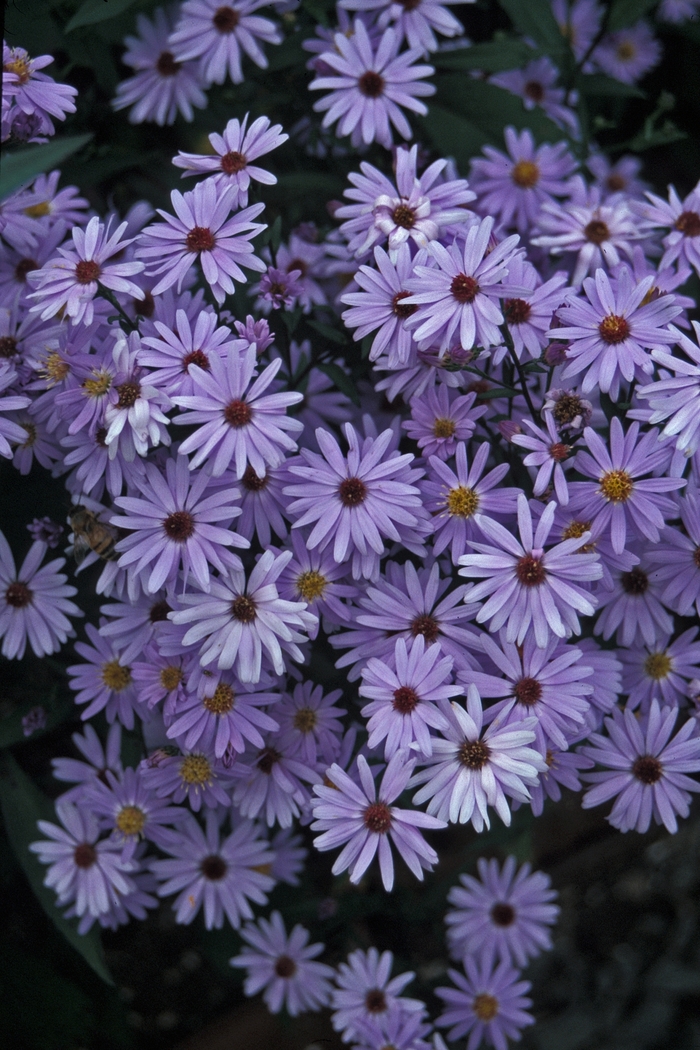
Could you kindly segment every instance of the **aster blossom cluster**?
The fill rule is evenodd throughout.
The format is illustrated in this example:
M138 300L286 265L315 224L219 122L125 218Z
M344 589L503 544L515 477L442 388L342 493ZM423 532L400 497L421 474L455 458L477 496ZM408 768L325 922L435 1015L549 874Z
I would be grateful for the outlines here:
M242 112L179 150L171 161L184 180L167 205L94 214L74 187L58 189L59 172L29 180L0 202L0 464L17 475L45 471L66 487L62 521L35 518L26 555L0 532L0 642L3 658L46 657L71 644L66 676L75 701L74 753L54 759L56 822L43 820L32 846L61 910L81 931L117 927L166 905L178 924L239 930L241 950L229 960L272 1013L328 1009L342 1040L358 1050L442 1050L443 1037L503 1049L534 1021L523 967L550 947L559 908L548 876L509 856L481 860L447 896L447 951L452 961L440 1016L404 993L415 974L395 972L392 952L355 948L342 961L317 940L317 925L292 922L269 901L276 886L314 877L308 851L348 895L428 884L440 862L441 834L478 837L488 857L492 824L504 831L571 790L586 809L609 804L608 822L619 831L676 830L700 785L700 640L687 618L700 611L700 333L686 281L700 266L700 193L645 191L635 157L612 163L581 134L575 91L565 91L549 57L494 74L492 83L541 109L562 138L554 142L510 125L464 167L417 140L436 90L431 78L463 28L446 1L340 0L335 24L306 39L309 125L291 127ZM123 62L134 72L116 88L114 120L165 125L207 109L209 96L287 59L272 57L297 17L293 5L245 0L186 0L135 18ZM659 60L659 47L647 24L603 32L596 3L552 6L577 22L571 50L590 72L632 84ZM34 71L49 63L5 46L3 140L38 141L71 109L73 93ZM328 224L289 223L274 202L286 188L280 158L316 148L346 169L343 199L328 202ZM43 712L33 708L22 723L26 736L45 729ZM96 611L82 629L79 588ZM32 138L17 124L34 113Z

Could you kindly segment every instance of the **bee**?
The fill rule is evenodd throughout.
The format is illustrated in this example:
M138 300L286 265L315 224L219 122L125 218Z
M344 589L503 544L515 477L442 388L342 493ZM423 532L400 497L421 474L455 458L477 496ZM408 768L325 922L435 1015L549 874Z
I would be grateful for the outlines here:
M73 547L73 554L77 564L80 564L91 550L106 562L116 560L119 556L115 549L117 539L114 529L100 521L97 515L81 504L77 504L72 508L69 517L74 536Z

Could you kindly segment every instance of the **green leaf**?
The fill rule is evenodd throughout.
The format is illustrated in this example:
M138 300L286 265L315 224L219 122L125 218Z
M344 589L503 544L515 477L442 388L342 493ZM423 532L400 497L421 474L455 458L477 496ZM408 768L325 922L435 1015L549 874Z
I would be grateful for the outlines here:
M133 5L137 0L86 0L67 24L64 31L68 33L80 27L91 25L116 17Z
M34 146L12 153L4 152L0 182L0 201L4 199L17 189L38 175L53 168L82 147L93 137L89 134L58 138L47 144Z
M357 406L361 405L357 390L353 381L339 366L331 362L326 363L318 363L316 367L331 379L337 388L349 398Z
M55 820L54 809L49 799L40 792L8 752L2 755L0 763L0 807L7 835L14 853L42 907L68 942L80 953L91 968L108 984L114 984L105 963L98 927L94 927L85 935L80 935L72 922L65 918L56 904L56 894L44 885L46 868L28 848L30 843L38 839L42 833L36 828L38 819Z
M646 94L634 85L624 83L602 74L581 75L577 80L576 86L583 95L594 96L627 97L646 98Z
M456 73L448 73L437 78L436 102L444 109L455 111L469 120L481 133L482 139L478 148L486 141L502 146L504 127L511 125L518 130L529 128L537 141L559 142L562 138L562 131L544 113L539 107L526 110L521 99L505 89L479 79L475 79ZM424 124L430 134L434 116L432 104L429 115Z
M652 8L656 6L659 0L616 0L612 5L607 27L610 32L635 24Z
M452 156L461 170L468 170L472 158L479 153L483 145L493 140L490 134L486 133L473 122L441 106L431 103L429 117L425 118L417 117L412 118L421 131L421 137L432 142L436 150L444 156Z
M624 144L624 148L634 151L641 151L651 148L666 145L686 138L687 134L676 126L672 121L666 121L663 126L650 130L646 129Z
M23 704L8 717L0 720L0 748L5 748L13 746L26 740L21 720L34 708L39 705L34 701ZM44 728L35 730L30 736L33 741L45 733L49 732L58 725L70 718L75 711L75 706L72 700L64 697L60 700L48 700L44 706L46 711L46 724Z
M265 188L272 195L281 196L287 201L295 197L309 197L322 196L326 199L340 196L345 184L338 178L321 172L308 171L279 175L277 185Z
M474 69L492 73L521 68L533 59L537 53L523 41L511 39L476 44L470 47L434 53L430 61L439 69L470 70Z
M304 61L308 59L308 54L302 48L302 34L296 33L283 41L279 46L269 50L268 55L268 65L261 75L289 68L303 66Z
M550 0L499 0L500 5L510 17L516 29L526 36L531 38L548 54L555 59L560 58L567 52L568 46L553 14Z
M333 327L324 323L307 319L307 324L313 329L318 332L331 342L340 345L346 345L347 339Z

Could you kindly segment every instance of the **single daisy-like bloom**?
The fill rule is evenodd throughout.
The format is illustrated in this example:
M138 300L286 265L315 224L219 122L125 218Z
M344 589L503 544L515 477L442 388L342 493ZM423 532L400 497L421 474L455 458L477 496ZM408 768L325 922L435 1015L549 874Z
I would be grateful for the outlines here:
M452 906L445 916L449 948L453 957L460 960L467 955L473 955L488 966L495 961L510 962L513 966L524 967L529 959L552 947L550 927L557 919L559 908L553 902L558 894L552 889L550 877L542 872L532 872L530 864L523 864L518 870L515 856L507 856L502 870L495 859L480 858L477 863L479 878L460 874L461 887L453 887L448 894L448 901Z
M413 797L414 804L421 805L428 800L428 812L452 823L466 823L470 820L477 833L491 826L487 807L492 806L506 825L510 826L511 814L506 795L520 802L529 801L528 785L535 785L541 772L546 771L546 763L538 751L529 746L535 739L536 718L526 718L516 724L503 727L498 719L483 732L483 711L477 688L471 684L467 691L466 709L454 701L443 709L449 717L449 727L432 741L432 756L421 759L421 764L427 766L413 776L410 786L424 785Z
M115 110L131 107L128 118L134 125L145 121L153 121L161 126L174 123L178 113L191 122L194 117L193 107L201 109L206 107L207 101L203 88L203 82L198 63L193 61L185 62L176 61L167 40L175 25L176 12L159 8L154 11L152 22L142 13L137 15L136 23L139 36L127 36L124 41L127 49L121 59L124 64L135 70L135 74L119 83L112 105Z
M180 608L168 616L178 625L191 624L182 641L185 646L201 642L200 663L205 667L215 662L219 669L235 668L241 682L259 682L262 674L263 651L278 676L285 671L284 651L299 663L304 658L297 643L302 642L307 629L314 624L316 618L306 612L306 603L285 601L278 596L276 580L292 556L291 550L277 555L269 550L260 556L247 581L243 569L232 568L227 575L212 581L208 592L183 594L179 599Z
M679 708L663 706L655 698L650 705L648 714L640 723L630 709L614 710L611 718L604 719L608 737L595 733L589 737L591 743L580 750L606 770L584 774L584 780L595 785L587 790L582 801L583 808L595 807L612 798L616 799L608 821L621 831L636 830L642 834L649 829L652 819L672 833L677 832L677 816L687 817L691 799L690 792L700 792L700 782L686 774L700 772L700 740L695 719L689 718L672 739Z
M200 751L185 752L178 755L169 754L166 750L158 749L142 762L140 768L146 787L153 789L159 798L169 798L178 805L186 801L194 812L199 812L203 806L215 811L220 807L229 807L231 803L230 791L232 780L230 772L224 763L214 758L213 754Z
M395 1050L444 1050L444 1046L436 1041L427 1041L432 1032L432 1025L426 1021L421 1014L394 1013L384 1018L362 1018L355 1023L353 1041L354 1050L383 1050L387 1047L391 1047Z
M225 362L216 357L210 358L210 367L206 371L198 365L189 366L197 392L192 396L182 395L172 398L177 406L189 410L176 417L174 422L182 425L201 424L179 447L179 454L185 456L195 452L189 464L192 471L206 461L212 476L219 477L233 461L237 479L243 479L248 464L259 478L265 477L267 467L278 467L283 461L285 452L295 451L297 446L291 435L301 434L303 423L286 415L286 409L302 400L304 394L295 391L264 394L282 365L280 357L273 361L254 379L257 363L255 347L250 345L247 350L229 353Z
M673 186L669 186L669 201L650 193L645 194L651 204L639 206L639 211L647 222L654 227L669 230L663 240L664 253L659 268L664 268L677 260L684 258L696 271L700 273L700 182L682 201Z
M393 0L340 0L339 7L343 9L364 12L372 11L378 14L377 25L383 29L390 24L400 35L400 42L406 39L409 47L420 49L426 54L438 50L439 45L434 30L446 37L460 36L463 32L463 26L447 9L448 4L458 3L460 0L409 0L409 3Z
M509 261L509 283L520 286L521 291L517 296L508 298L504 301L503 312L513 343L513 348L518 358L522 358L524 351L533 359L539 358L548 343L553 314L567 297L567 275L561 271L543 283L535 267L524 258L516 256Z
M121 753L121 725L117 721L110 727L104 747L92 725L88 723L84 728L84 734L74 733L70 739L86 761L70 758L55 758L51 760L53 777L58 780L76 785L60 795L60 801L76 802L81 798L85 798L84 788L96 782L103 782L106 775L110 771L118 777L122 774Z
M575 467L580 474L597 480L571 483L572 511L585 512L586 520L602 524L609 529L613 549L618 555L626 549L628 524L636 535L656 542L666 521L679 516L675 500L661 494L672 492L686 486L684 478L658 476L644 477L668 463L668 450L659 440L658 430L651 430L639 437L639 422L632 422L626 434L618 417L614 416L610 423L609 448L598 433L588 426L584 431L584 441L589 451L577 451Z
M91 325L94 315L94 299L99 293L99 286L140 298L143 290L128 278L143 271L145 265L138 261L107 263L110 258L122 252L134 239L121 239L128 225L125 221L112 232L110 219L105 227L95 215L84 230L78 226L72 228L73 247L58 247L59 256L49 260L44 267L27 273L27 280L35 290L27 297L39 301L29 309L33 313L39 313L43 321L52 317L62 309L74 325L80 324Z
M301 269L287 271L277 267L269 266L257 286L251 288L251 293L259 296L257 306L265 312L283 307L288 310L294 306L301 293L301 285L299 281Z
M241 342L233 337L230 328L219 325L217 315L211 310L203 310L191 321L184 309L177 309L173 325L169 326L158 320L153 321L158 336L144 336L138 362L149 369L149 382L163 389L171 397L175 395L193 396L197 391L189 369L193 364L205 371L209 371L211 357L226 358L229 352L240 350Z
M0 637L2 641L2 655L9 659L22 659L28 641L32 651L39 657L55 653L74 633L68 617L82 616L81 610L69 599L77 593L76 588L66 584L67 576L57 571L65 565L65 559L56 559L40 567L47 548L43 542L35 540L18 571L9 545L4 535L0 531Z
M176 217L158 208L158 212L166 222L150 225L141 233L136 254L140 259L153 260L147 272L150 276L164 274L152 290L154 297L175 284L180 292L184 278L198 256L205 279L219 304L223 303L226 296L234 293L233 279L245 283L247 279L240 266L260 272L265 271L265 263L255 256L250 239L265 229L267 225L252 222L264 209L263 202L246 208L229 218L238 192L232 187L218 188L213 180L207 179L183 195L174 189L170 195ZM142 293L138 289L135 294L138 299Z
M510 236L494 247L490 244L494 222L493 218L484 218L479 223L469 227L463 242L446 247L436 241L429 246L434 266L415 265L414 276L407 281L412 294L403 300L404 306L416 305L418 309L406 322L418 342L439 346L441 353L447 351L455 340L466 351L477 345L485 348L501 344L502 338L498 326L505 322L497 301L508 296L509 290L502 282L508 274L508 264L519 241L518 235Z
M38 827L49 839L31 843L28 848L38 856L39 861L50 866L43 883L56 892L59 906L73 902L77 916L88 914L95 918L107 912L120 896L128 894L136 888L129 874L138 867L125 853L122 844L110 838L100 839L100 825L97 817L90 809L77 807L69 802L57 802L55 811L63 827L43 820L38 821Z
M339 231L348 241L348 249L359 258L366 257L372 246L387 239L391 258L395 262L394 253L402 243L412 240L417 247L423 247L454 227L473 221L473 213L465 206L475 199L475 194L469 189L467 180L445 178L444 172L448 162L444 159L435 161L418 177L418 147L414 144L410 149L403 146L397 148L395 156L395 182L364 160L360 165L361 173L350 173L348 178L353 187L344 191L344 196L355 203L341 205L334 213L336 218L344 219Z
M320 58L325 67L330 67L331 75L319 76L309 85L311 90L329 90L329 94L315 103L314 110L325 113L322 126L329 127L338 120L337 134L341 136L352 135L352 146L367 145L376 140L388 149L392 143L391 124L405 140L412 137L411 128L400 106L424 116L428 113L427 107L417 97L435 94L435 86L420 81L433 74L434 68L428 65L414 65L422 56L422 49L411 48L399 54L400 38L393 29L386 29L374 44L361 20L356 18L351 36L336 32L333 42L335 49L323 52Z
M322 943L308 944L309 932L302 925L296 925L288 936L281 914L275 910L268 920L261 918L255 923L248 924L241 931L241 936L248 946L241 953L230 960L231 966L248 969L243 991L250 997L264 989L263 999L271 1013L277 1013L284 1007L291 1017L308 1010L317 1010L329 1004L331 993L330 979L334 976L334 968L313 960L326 948Z
M598 593L599 611L594 630L594 634L600 634L606 641L615 633L617 644L628 647L643 641L650 646L654 645L659 634L670 634L673 630L673 619L661 601L663 582L657 580L650 555L642 549L642 555L631 569L614 569L612 573L613 581L610 590L600 589Z
M653 274L637 282L628 267L621 265L613 282L601 268L597 269L594 277L583 280L583 288L588 301L579 296L570 298L556 313L562 327L552 328L546 333L549 338L567 340L566 366L561 376L565 380L584 372L581 391L585 394L598 388L618 400L621 378L630 383L635 376L651 375L653 364L649 350L665 350L675 341L677 329L668 329L668 323L683 311L673 295L664 295L654 299L649 297L655 284Z
M578 166L564 141L554 145L546 144L536 147L532 134L527 128L519 133L512 127L506 127L504 134L508 155L489 146L482 147L486 158L474 158L471 168L471 185L477 195L476 210L499 220L507 227L514 227L524 236L536 220L543 202L568 195L568 180Z
M700 446L700 414L698 410L700 395L700 347L674 326L669 326L668 335L691 360L687 361L663 348L655 349L652 353L653 359L665 370L675 373L675 377L662 379L639 387L636 392L638 397L648 402L651 410L647 421L652 425L665 422L662 434L675 438L676 448L689 457L694 455ZM700 339L700 323L693 321L696 339Z
M649 549L647 556L652 567L655 581L667 584L661 596L666 605L681 616L692 616L694 608L700 618L700 501L696 487L686 491L677 504L684 531L667 525L661 533L659 542Z
M410 401L411 419L404 421L402 426L417 443L423 455L428 458L434 455L445 461L454 455L460 443L467 442L474 432L477 422L488 410L486 405L475 406L476 392L458 396L452 396L448 387L441 384Z
M204 685L203 694L190 693L163 714L168 738L177 741L186 750L198 749L208 753L212 751L217 759L245 752L247 739L255 747L261 748L265 745L260 731L278 730L278 722L259 709L279 700L279 694L256 691L249 686L242 688L236 679L224 673L216 684Z
M533 1002L525 996L531 987L530 982L519 980L520 973L505 961L496 966L480 963L470 957L464 959L465 974L450 969L448 973L456 988L436 988L436 994L445 1001L446 1010L437 1020L437 1024L451 1029L448 1034L449 1040L456 1040L469 1033L466 1050L475 1050L487 1041L497 1050L507 1050L509 1039L519 1040L523 1027L534 1024L534 1018L526 1010Z
M390 842L396 848L414 875L422 881L424 868L430 872L439 859L436 852L426 843L418 829L435 829L445 827L444 821L415 810L402 810L391 804L405 790L415 765L415 759L408 759L408 752L400 749L389 760L379 790L375 785L373 775L363 755L357 757L358 784L337 764L331 765L326 774L331 786L315 784L314 792L318 797L312 800L313 817L312 831L321 832L314 840L315 847L322 852L344 845L331 870L334 876L350 868L350 883L358 884L377 853L384 888L388 893L394 886L394 868Z
M45 55L32 59L22 47L10 47L3 41L2 95L4 100L12 100L13 106L28 118L30 126L36 121L36 131L43 136L54 134L54 128L51 117L64 121L67 114L76 112L74 100L78 93L75 87L57 83L47 74L39 72L54 61L53 56Z
M372 750L384 741L385 759L389 760L396 751L417 746L411 749L425 755L432 755L431 727L439 730L447 728L447 721L435 702L447 700L462 692L461 685L451 683L452 658L442 656L438 646L430 646L426 651L424 638L419 635L413 641L409 651L403 638L396 639L393 660L380 660L371 657L362 672L362 683L359 688L360 696L372 700L360 712L368 720L367 729L369 736L368 745Z
M252 13L265 5L265 0L187 0L180 7L178 24L169 39L176 61L200 59L200 68L206 85L223 83L227 73L235 85L243 81L241 63L244 52L259 68L267 68L267 59L257 40L279 44L282 38L274 23Z
M146 464L146 476L134 480L139 496L116 497L115 503L124 513L111 519L113 525L130 533L119 543L120 565L141 576L146 592L153 593L167 584L174 584L181 569L186 584L191 574L203 590L209 590L211 568L225 573L228 567L242 568L239 557L226 548L232 547L248 547L248 542L230 530L229 526L241 510L231 503L239 494L223 490L207 493L208 476L203 472L192 474L183 455L165 463L165 475L152 463Z
M307 680L296 685L292 693L285 695L275 709L275 716L279 723L280 740L284 745L291 744L293 752L312 767L320 757L328 766L338 757L339 739L343 734L343 724L339 719L348 712L333 705L342 697L342 690L334 690L324 695L323 688Z
M249 821L240 821L229 836L222 837L216 813L208 811L204 830L190 814L178 831L171 832L159 845L173 859L151 860L150 869L161 882L157 893L161 897L178 894L173 906L177 923L190 924L203 906L206 929L222 928L225 916L234 929L238 929L243 919L253 919L253 913L250 902L260 905L267 904L267 893L275 882L264 870L273 858L266 841L259 837L259 830Z
M358 1024L364 1021L377 1021L383 1025L408 1016L424 1016L425 1003L400 995L416 975L412 972L405 972L391 978L393 955L389 950L379 953L375 947L370 947L366 952L358 949L349 954L347 961L339 964L336 979L337 988L332 995L332 1021L334 1029L342 1033L343 1042L354 1042L359 1031Z
M277 177L253 163L259 157L282 145L289 137L282 129L282 125L272 125L266 116L259 117L247 127L249 113L241 121L234 119L229 120L222 135L213 132L208 138L214 154L192 154L179 151L173 162L175 166L184 169L184 177L188 175L206 174L221 188L232 186L236 188L237 195L233 200L233 208L245 208L248 203L248 195L251 179L266 186L277 184Z
M140 773L132 768L127 768L120 775L108 770L102 779L95 777L82 797L92 812L105 819L111 829L113 839L121 845L128 844L133 846L143 837L158 844L168 837L163 832L163 828L179 823L183 816L184 810L171 806L146 786Z
M594 50L591 57L604 73L623 83L632 84L643 77L659 62L663 50L648 24L641 21L634 25L606 35Z
M310 791L307 785L320 783L321 779L316 763L311 765L303 761L294 741L287 738L283 740L278 732L266 735L264 747L256 752L249 749L238 758L232 768L233 776L238 779L233 798L234 804L243 816L253 819L264 819L269 828L278 823L282 829L291 827L294 819L299 817L303 809L307 816L309 812Z
M567 96L572 106L578 100L576 91L568 92L562 87L555 86L559 78L559 71L550 58L544 56L529 63L522 69L496 73L489 78L491 83L504 88L521 98L525 109L529 111L539 105L549 118L568 132L574 138L578 138L580 133L578 118L573 109L566 104Z
M507 624L506 639L521 645L532 626L537 646L545 648L552 633L562 638L573 632L580 633L578 614L592 615L598 602L579 584L602 578L599 554L580 551L590 537L590 532L562 541L545 552L544 547L552 527L557 504L553 501L547 505L534 532L531 512L526 496L521 493L518 498L518 522L520 541L498 522L477 516L476 523L493 545L470 540L470 545L477 553L464 555L459 559L460 575L483 577L485 582L469 585L464 601L487 600L477 615L477 622L490 621L489 630L494 633Z
M108 450L110 460L114 460L120 452L126 462L131 463L137 456L145 457L149 448L160 444L169 445L168 419L161 410L173 407L170 398L161 390L143 381L149 375L138 363L141 346L139 332L131 332L127 338L119 327L114 330L117 336L113 348L112 356L114 365L113 377L105 396L104 426L105 430L103 441ZM99 405L100 382L98 378L93 389L95 399ZM141 471L134 470L134 476Z
M587 56L599 30L603 10L597 0L552 0L552 11L561 33L573 51L578 62ZM586 72L589 67L585 66Z
M532 493L536 497L542 497L549 488L553 478L553 488L560 506L566 506L569 501L569 494L564 471L571 467L573 461L568 458L573 448L561 441L557 426L552 414L548 412L543 414L547 432L528 419L522 419L522 425L528 428L529 433L514 433L509 439L512 444L531 450L522 460L525 466L538 468Z
M394 251L395 261L379 246L374 248L375 266L361 265L353 280L362 289L358 292L348 292L341 296L341 302L351 307L341 315L346 327L354 329L353 338L355 342L376 331L369 353L369 361L374 361L382 354L387 354L389 368L408 364L414 339L403 322L418 309L413 305L405 305L404 300L411 295L405 284L413 273L415 261L407 244L403 243Z
M679 706L689 694L689 680L700 678L700 642L696 641L697 628L691 627L672 641L670 635L659 633L655 644L618 650L623 667L623 691L628 694L627 707L633 710L641 705L643 711L648 710L649 703L655 696L669 706Z
M348 568L345 563L337 564L330 549L321 551L317 548L310 550L307 545L304 530L293 531L290 539L294 556L280 576L279 585L280 594L284 599L307 602L307 610L318 617L319 625L323 616L332 624L345 624L347 615L347 606L344 601L358 596L358 587L347 580ZM318 633L318 625L309 631L309 637L314 640ZM266 544L259 534L260 543Z
M71 681L71 686L76 692L75 703L88 705L80 714L85 721L103 709L109 722L118 720L128 729L134 728L134 710L137 700L130 667L124 660L120 651L91 624L86 624L86 631L92 646L79 641L75 645L76 652L87 662L73 665L67 668Z

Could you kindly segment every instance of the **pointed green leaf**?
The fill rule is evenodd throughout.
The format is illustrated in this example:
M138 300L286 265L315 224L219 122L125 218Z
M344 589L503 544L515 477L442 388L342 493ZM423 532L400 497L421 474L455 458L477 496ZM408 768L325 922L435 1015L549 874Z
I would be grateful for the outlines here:
M353 381L338 365L331 362L326 363L319 363L315 366L331 379L337 388L349 398L355 405L360 406L360 401L357 390Z
M56 902L56 894L44 885L46 868L28 848L30 843L39 839L42 835L37 826L38 819L55 820L55 812L50 800L42 794L13 758L7 751L0 758L0 807L6 832L14 853L40 903L59 931L74 948L81 954L90 967L108 984L114 984L105 963L98 927L94 927L85 935L80 935L75 924L64 917Z
M91 25L110 19L119 15L134 4L137 0L86 0L67 24L64 31L68 33L79 27Z
M594 96L627 97L646 98L646 94L634 85L624 83L602 74L581 75L577 80L576 85L578 89L583 95Z
M345 345L347 340L344 336L333 327L324 323L307 319L306 323L312 328L330 341L339 345Z
M615 31L625 27L630 26L639 21L652 8L656 6L659 0L616 0L612 5L607 27L609 31Z
M560 58L567 52L568 46L553 14L550 0L499 0L500 5L510 17L514 27L524 35L531 38L548 54L555 59Z
M2 171L0 175L0 202L17 189L38 175L52 169L83 146L93 137L89 134L84 134L56 139L48 144L32 146L13 153L5 150L2 159Z
M469 47L434 53L431 57L431 61L437 69L460 69L477 70L492 73L521 68L537 56L537 52L522 41L513 39L504 39L490 42L476 44Z

